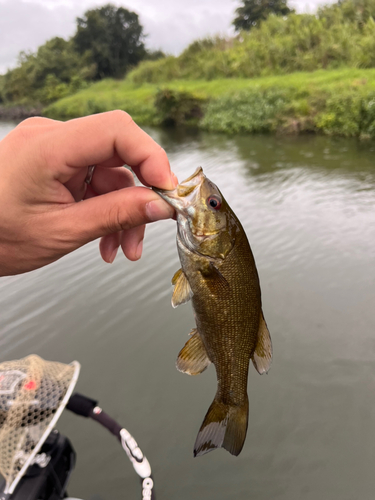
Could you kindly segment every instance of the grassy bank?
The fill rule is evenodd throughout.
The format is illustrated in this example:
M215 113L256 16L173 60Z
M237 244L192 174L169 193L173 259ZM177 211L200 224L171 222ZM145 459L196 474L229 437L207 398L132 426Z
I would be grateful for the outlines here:
M114 109L122 109L131 114L136 122L143 125L157 125L168 123L194 125L204 129L229 133L276 132L292 133L313 132L336 135L375 137L375 69L357 69L348 68L338 70L294 73L285 75L248 79L180 80L156 84L136 84L129 81L104 80L72 96L60 100L45 108L44 114L52 118L67 119Z

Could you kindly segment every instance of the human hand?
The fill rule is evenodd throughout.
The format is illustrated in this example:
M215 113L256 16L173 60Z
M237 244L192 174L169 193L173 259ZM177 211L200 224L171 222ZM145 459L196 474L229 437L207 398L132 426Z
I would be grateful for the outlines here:
M133 175L123 165L130 165L142 184L172 190L177 183L164 150L133 122L127 114L121 111L114 111L63 122L42 118L33 118L26 120L19 125L0 142L0 276L19 274L47 265L87 243L100 237L100 252L105 262L113 262L120 244L127 259L136 260L141 257L145 223L173 217L173 209L154 192L144 187L135 187ZM88 186L85 182L89 165L96 165L92 181Z

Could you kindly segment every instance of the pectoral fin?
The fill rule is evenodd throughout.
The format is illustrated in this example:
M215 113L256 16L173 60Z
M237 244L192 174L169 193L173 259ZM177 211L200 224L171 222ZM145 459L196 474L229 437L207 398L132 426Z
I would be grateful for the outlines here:
M209 359L201 338L197 330L195 329L190 333L191 337L180 352L177 359L176 366L179 371L192 375L196 375L202 372L208 367L211 362Z
M261 311L259 327L258 334L258 340L256 348L252 357L252 361L255 367L259 374L267 373L270 367L272 360L272 343L269 331Z
M179 305L187 302L192 297L193 293L190 286L188 281L182 269L179 269L175 274L172 279L172 283L174 286L174 290L171 302L173 307L175 308Z
M219 270L212 262L208 262L206 266L201 268L200 271L209 290L211 294L216 296L219 298L227 293L228 293L230 287L228 281L224 277Z

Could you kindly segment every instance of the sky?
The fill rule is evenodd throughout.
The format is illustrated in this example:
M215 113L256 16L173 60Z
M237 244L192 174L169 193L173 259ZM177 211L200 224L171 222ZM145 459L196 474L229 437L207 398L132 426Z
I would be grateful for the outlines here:
M17 65L17 57L20 51L34 51L48 39L57 36L67 39L74 34L76 26L75 19L80 16L87 10L109 3L126 8L137 13L147 35L146 46L151 49L160 49L167 53L177 55L193 40L214 34L229 35L233 33L231 25L235 9L242 3L238 0L75 0L0 0L0 74ZM289 0L288 4L299 12L314 12L319 5L333 3L334 0Z

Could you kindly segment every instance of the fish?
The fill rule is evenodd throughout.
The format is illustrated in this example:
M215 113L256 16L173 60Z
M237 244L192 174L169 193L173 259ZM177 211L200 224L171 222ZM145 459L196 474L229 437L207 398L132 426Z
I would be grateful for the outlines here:
M194 174L171 190L152 189L175 209L177 224L177 245L181 267L172 278L173 289L172 302L173 308L192 300L196 325L190 333L190 337L178 355L176 366L179 371L192 375L201 374L211 363L215 366L217 378L217 392L200 428L194 446L194 456L199 456L221 447L236 457L241 451L245 441L248 425L249 402L247 391L248 372L250 359L259 374L268 372L272 359L272 341L262 310L260 283L254 258L244 229L217 186L204 175L203 170L200 166Z

